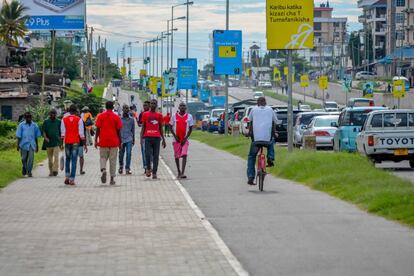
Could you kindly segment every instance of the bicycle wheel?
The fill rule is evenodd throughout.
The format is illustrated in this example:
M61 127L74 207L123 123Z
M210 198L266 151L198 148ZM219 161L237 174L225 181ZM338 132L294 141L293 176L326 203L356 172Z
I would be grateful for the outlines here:
M262 191L263 191L264 181L265 176L265 172L261 171L259 171L258 174L257 178L258 177L259 190Z

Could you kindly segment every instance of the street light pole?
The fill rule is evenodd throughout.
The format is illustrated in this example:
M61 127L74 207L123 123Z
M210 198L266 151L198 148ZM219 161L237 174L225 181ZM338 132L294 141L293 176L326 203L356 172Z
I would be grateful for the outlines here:
M129 78L130 90L132 90L132 44L133 43L129 42L130 53L129 64L129 70L128 75L129 73Z
M173 47L174 35L173 31L174 27L174 7L176 6L172 6L171 21L171 31L172 35L171 36L171 68L175 67L174 66L173 59L174 52Z
M188 60L189 56L189 0L187 0L186 5L187 9L186 22L186 57ZM188 105L188 89L186 89L186 105Z
M167 70L169 70L169 36L167 36ZM167 33L170 33L169 26L169 21L171 20L167 20Z
M225 100L224 125L225 131L224 129L226 136L228 133L228 106L229 88L229 76L227 75L225 75ZM226 30L229 30L229 0L226 0Z

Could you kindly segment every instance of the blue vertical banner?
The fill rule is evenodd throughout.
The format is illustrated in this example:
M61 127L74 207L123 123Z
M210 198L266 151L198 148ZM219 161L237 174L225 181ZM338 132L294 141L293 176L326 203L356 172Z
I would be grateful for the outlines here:
M238 75L242 74L242 31L234 30L213 30L214 52L214 75Z
M178 59L177 63L178 67L177 74L177 89L197 89L198 74L197 63L197 59L189 58L191 59Z

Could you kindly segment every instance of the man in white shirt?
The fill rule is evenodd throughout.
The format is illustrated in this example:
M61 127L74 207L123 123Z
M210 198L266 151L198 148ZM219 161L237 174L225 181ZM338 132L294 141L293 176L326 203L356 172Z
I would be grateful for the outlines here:
M248 159L248 166L247 170L248 182L249 185L254 185L254 180L256 172L255 169L256 157L258 153L260 148L258 145L263 145L263 144L267 146L267 152L268 166L273 166L273 162L275 157L274 148L274 125L278 122L277 117L275 113L272 108L266 105L266 100L264 97L260 97L257 101L257 106L253 108L249 116L250 125L249 128L249 133L252 139L252 143L250 149Z

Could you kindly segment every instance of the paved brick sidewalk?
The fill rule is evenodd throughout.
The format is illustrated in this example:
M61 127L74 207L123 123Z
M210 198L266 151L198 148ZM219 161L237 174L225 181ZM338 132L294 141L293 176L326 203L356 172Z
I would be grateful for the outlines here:
M138 147L134 147L133 162L132 169L135 175L116 177L117 185L113 187L99 183L98 152L92 148L86 156L86 176L77 176L77 187L66 187L63 183L63 177L53 178L46 177L46 167L42 166L34 172L34 178L18 180L7 188L0 191L0 275L197 275L232 275L236 274L218 246L169 174L164 166L160 163L159 180L155 181L144 178L139 160Z

